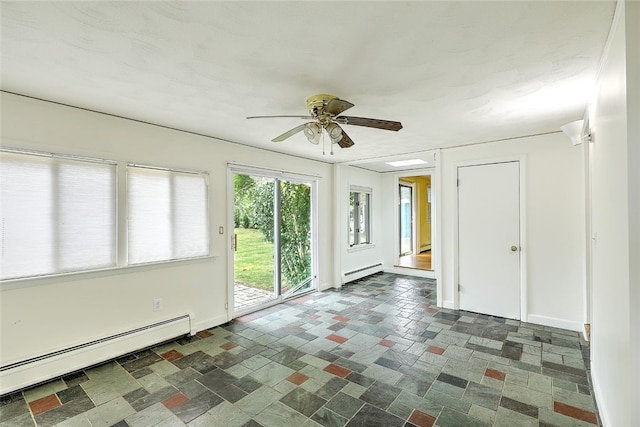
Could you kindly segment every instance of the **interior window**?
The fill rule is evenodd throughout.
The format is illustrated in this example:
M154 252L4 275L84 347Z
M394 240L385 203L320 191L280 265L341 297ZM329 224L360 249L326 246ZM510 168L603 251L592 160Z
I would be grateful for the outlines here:
M370 222L371 189L359 187L352 188L350 192L349 213L349 246L352 247L359 245L368 244L372 243Z

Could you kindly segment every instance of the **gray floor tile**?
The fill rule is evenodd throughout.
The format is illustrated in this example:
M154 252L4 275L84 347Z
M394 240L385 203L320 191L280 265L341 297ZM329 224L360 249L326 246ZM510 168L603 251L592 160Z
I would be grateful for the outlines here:
M4 421L0 422L0 427L31 427L35 426L32 416L29 412L25 414L19 415L11 418Z
M332 398L345 386L350 382L340 377L337 377L332 378L316 391L315 394L322 398L328 400Z
M216 392L223 389L237 381L235 377L227 373L220 369L216 369L198 378L197 381L212 391Z
M398 417L366 403L346 425L348 427L361 427L365 426L370 427L399 427L404 425L404 420Z
M360 397L360 399L372 405L385 410L396 398L401 393L401 389L380 382L376 382L368 388Z
M280 402L297 411L309 417L327 402L326 400L301 388L296 388L280 399Z
M493 388L472 382L471 381L463 395L463 399L475 404L495 411L500 403L501 392Z
M438 418L436 422L439 427L484 427L488 425L484 422L478 419L474 418L462 413L445 407L442 411Z
M252 417L259 413L272 403L278 400L282 397L282 394L271 388L263 385L262 387L235 403L234 405L240 409L248 415Z
M159 427L223 425L227 427L245 427L295 425L303 427L334 426L402 426L416 410L437 419L437 426L579 426L594 425L553 411L571 412L567 405L586 412L575 416L597 418L588 372L589 345L576 332L473 313L437 308L435 280L383 273L349 283L341 289L309 294L255 313L241 321L233 321L193 337L183 337L32 388L0 398L0 427L34 426L33 418L41 427L61 422L64 427L155 425ZM28 402L56 394L50 398L53 407L32 417ZM286 379L296 371L309 377L299 385ZM171 362L161 356L173 349L182 355ZM325 338L333 333L346 339L342 344ZM324 370L332 363L348 371L343 379L339 369Z
M256 422L265 427L272 427L293 426L302 425L307 419L308 417L287 406L280 402L274 402L262 411L256 416L254 418Z
M0 404L0 422L8 421L17 417L25 414L30 416L29 408L26 403L22 396L14 395L20 397L14 397L10 402L8 398L7 401Z
M311 418L312 420L324 427L343 427L349 420L322 406Z
M325 407L338 414L348 419L352 417L365 403L361 400L341 392L339 392L328 402L325 405Z
M192 399L189 400L172 409L172 411L179 419L185 423L188 423L208 411L222 402L224 402L222 398L212 392L205 392Z

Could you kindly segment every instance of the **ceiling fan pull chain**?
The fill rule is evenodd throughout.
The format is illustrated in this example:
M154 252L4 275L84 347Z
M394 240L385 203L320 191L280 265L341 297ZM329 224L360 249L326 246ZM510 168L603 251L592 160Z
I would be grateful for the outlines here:
M322 138L323 156L325 155L325 143L324 132L322 135Z

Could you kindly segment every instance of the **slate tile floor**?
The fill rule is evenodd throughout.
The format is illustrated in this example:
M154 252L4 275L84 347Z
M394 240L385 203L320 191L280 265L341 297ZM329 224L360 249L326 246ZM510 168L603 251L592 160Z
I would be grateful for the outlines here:
M587 426L600 425L590 386L588 348L578 333L477 314L436 308L434 281L382 273L345 286L342 290L316 293L238 319L231 323L133 354L0 399L0 425L5 426L196 426L252 427L257 426L436 426L447 427L478 426Z

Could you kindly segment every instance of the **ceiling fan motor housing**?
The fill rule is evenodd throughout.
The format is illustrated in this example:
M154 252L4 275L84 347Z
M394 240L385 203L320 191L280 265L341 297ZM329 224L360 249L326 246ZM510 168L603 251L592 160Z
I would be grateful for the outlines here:
M337 97L333 95L325 94L317 94L310 97L306 99L306 104L309 111L312 116L316 117L322 113L325 107L332 99L336 99Z

